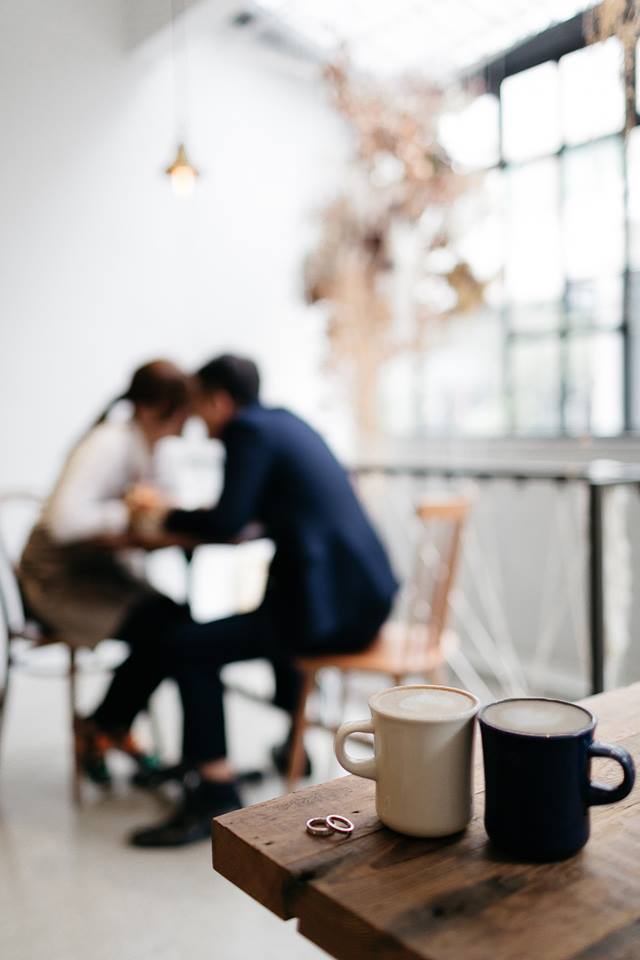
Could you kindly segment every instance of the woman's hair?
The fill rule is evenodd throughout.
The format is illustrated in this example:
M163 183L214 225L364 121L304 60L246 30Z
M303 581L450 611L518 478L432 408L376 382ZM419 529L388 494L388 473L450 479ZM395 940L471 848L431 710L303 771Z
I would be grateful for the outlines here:
M95 422L96 426L106 420L113 406L121 400L126 400L135 405L142 405L156 409L161 420L166 420L188 404L192 393L192 383L191 378L170 361L161 359L147 363L136 370L126 391L112 400Z

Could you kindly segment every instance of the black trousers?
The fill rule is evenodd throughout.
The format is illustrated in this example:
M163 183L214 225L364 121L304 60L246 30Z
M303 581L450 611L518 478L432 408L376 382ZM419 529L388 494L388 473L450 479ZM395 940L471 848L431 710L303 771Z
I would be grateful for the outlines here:
M293 657L287 641L293 634L292 625L283 623L272 603L265 602L255 611L204 623L195 623L186 609L163 597L155 597L143 602L126 620L118 635L131 645L131 655L116 671L103 701L92 716L97 724L104 730L128 729L155 689L167 677L173 677L178 684L183 706L183 760L195 763L217 760L226 756L226 735L220 670L226 664L265 657L274 665L276 680L276 703L284 709L293 710L298 698L299 678L293 666ZM313 652L350 652L368 647L386 614L386 610L355 629L330 638Z

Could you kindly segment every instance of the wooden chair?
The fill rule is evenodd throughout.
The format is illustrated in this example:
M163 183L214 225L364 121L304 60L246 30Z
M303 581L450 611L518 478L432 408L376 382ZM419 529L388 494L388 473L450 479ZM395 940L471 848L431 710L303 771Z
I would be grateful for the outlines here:
M315 688L317 673L326 668L338 669L344 677L353 671L387 675L393 685L400 685L407 677L419 677L435 680L444 663L443 634L447 620L450 593L457 573L463 529L470 509L469 501L461 497L426 500L417 506L416 513L422 528L417 547L413 573L409 587L409 611L405 621L388 621L381 629L372 645L363 652L298 658L296 665L303 676L303 687L297 710L293 717L291 746L287 778L288 786L291 791L299 779L304 765L304 732L309 723L306 710L308 698ZM435 552L436 527L447 543L437 555L435 574L425 560L425 551ZM427 595L427 580L431 580L431 596ZM315 723L327 729L336 730L323 723Z
M78 805L81 801L81 773L75 748L75 723L78 716L78 675L88 673L110 673L123 659L122 655L109 655L103 650L77 649L66 642L65 638L49 632L41 623L27 615L16 573L16 565L25 536L16 538L19 542L18 549L11 549L7 535L8 515L11 511L29 511L28 524L21 523L22 531L30 529L42 505L39 497L27 492L12 492L0 495L0 639L0 737L2 732L12 671L17 667L42 676L64 676L67 681L71 742L73 746L71 789L73 801ZM46 668L38 664L38 649L58 645L61 656ZM155 739L157 731L153 718L151 719Z

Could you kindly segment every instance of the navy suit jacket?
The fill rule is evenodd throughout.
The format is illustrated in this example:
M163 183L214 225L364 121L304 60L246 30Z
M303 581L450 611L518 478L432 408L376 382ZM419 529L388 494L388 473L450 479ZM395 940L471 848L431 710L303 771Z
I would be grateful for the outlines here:
M387 614L398 585L386 554L352 488L349 478L318 433L296 416L283 409L268 409L257 403L241 408L220 437L226 449L224 484L218 504L210 510L172 511L167 518L166 529L193 536L204 542L229 542L250 522L259 521L276 547L268 578L267 597L274 606L281 625L287 626L292 644L299 649L320 648L324 640L371 625L372 634Z

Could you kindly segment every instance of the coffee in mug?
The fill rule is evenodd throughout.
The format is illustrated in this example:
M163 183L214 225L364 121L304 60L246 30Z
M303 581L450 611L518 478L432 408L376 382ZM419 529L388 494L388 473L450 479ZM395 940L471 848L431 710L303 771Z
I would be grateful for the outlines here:
M577 733L589 725L591 715L583 708L568 702L547 699L524 698L506 700L491 704L483 710L483 716L487 723L507 731L538 736L565 735Z
M511 698L484 707L479 716L483 747L485 778L485 825L488 835L497 848L519 859L538 861L560 860L575 854L588 840L590 829L589 806L617 802L627 796L633 787L635 774L633 760L625 749L593 741L596 717L585 708L565 701L542 698ZM622 783L612 788L592 783L590 779L591 757L606 757L619 763L623 771Z
M441 837L464 830L471 818L472 804L472 787L471 783L474 721L480 703L473 694L455 688L430 685L406 685L385 690L372 696L369 701L372 719L342 724L336 736L335 750L338 761L350 773L376 780L376 807L379 818L387 826L401 833L421 837ZM357 732L373 733L375 756L370 760L354 760L346 753L345 742L350 735Z

